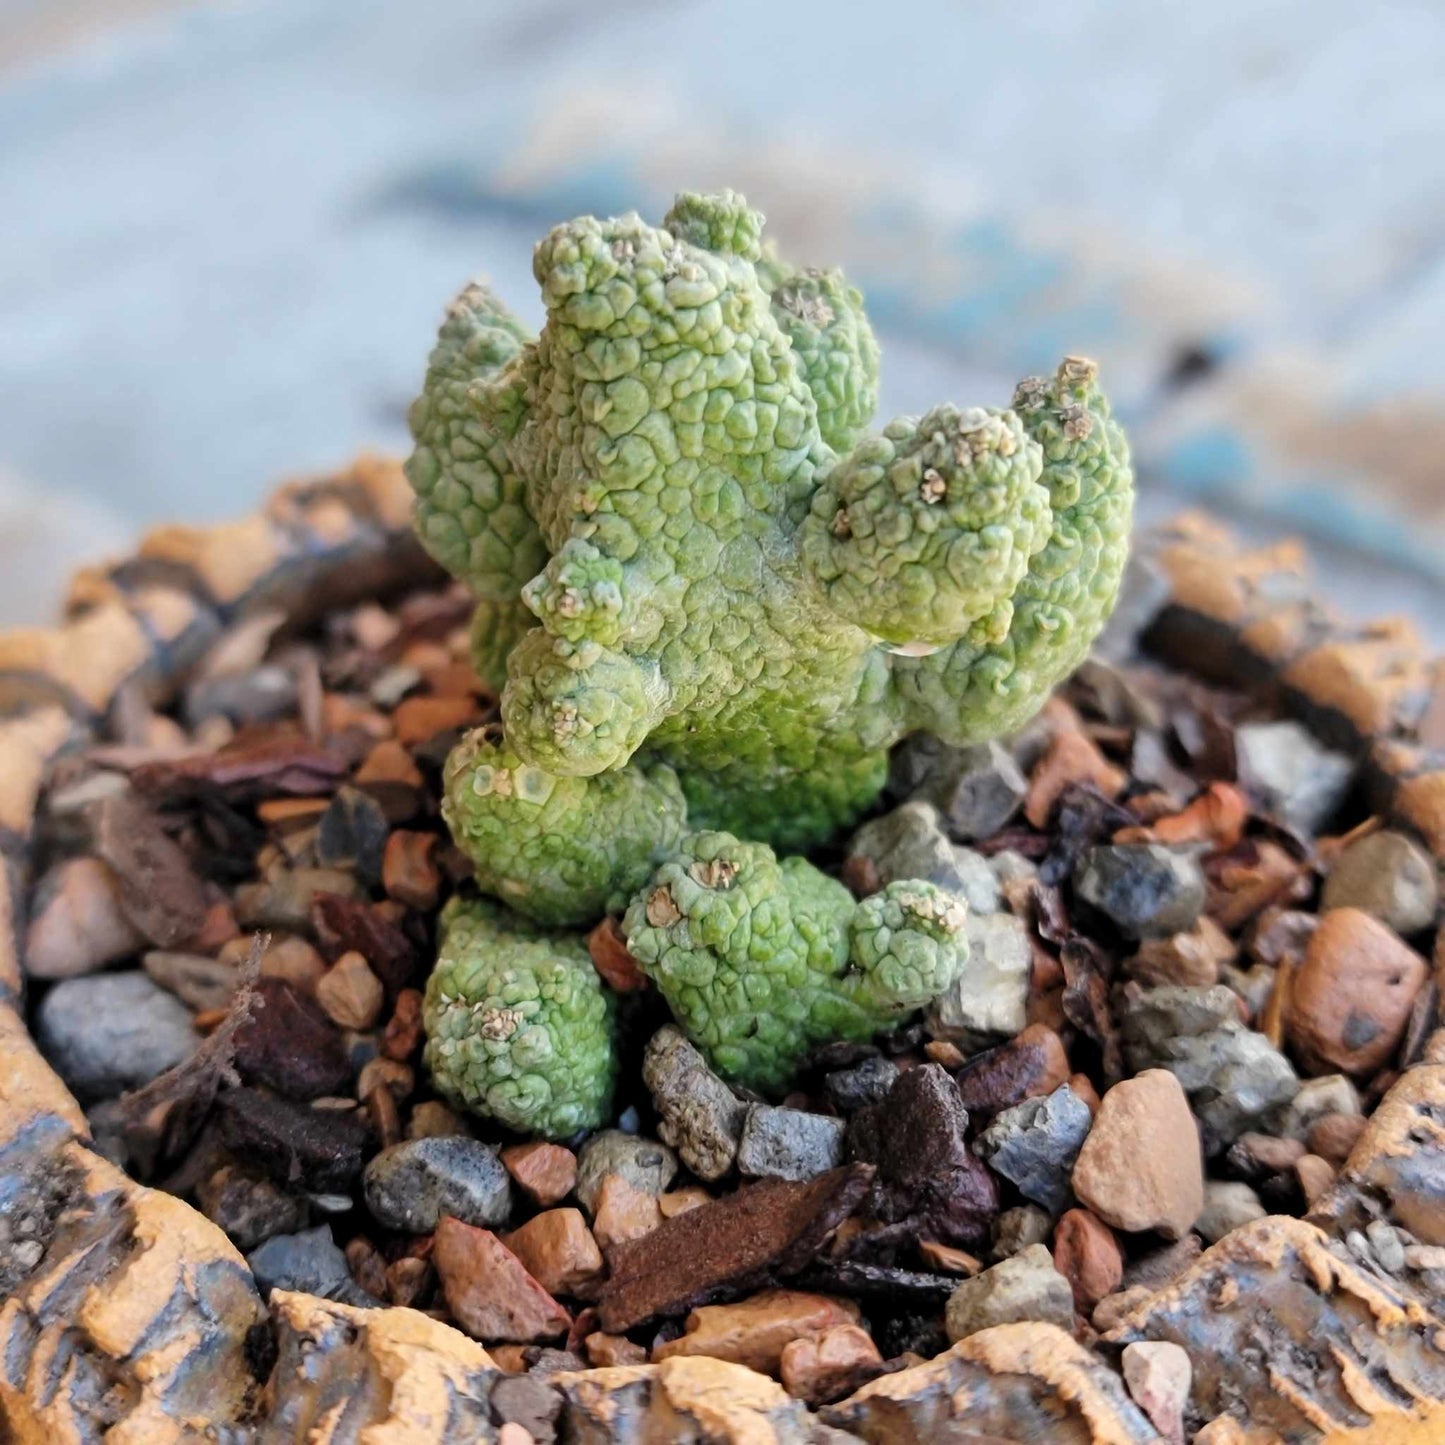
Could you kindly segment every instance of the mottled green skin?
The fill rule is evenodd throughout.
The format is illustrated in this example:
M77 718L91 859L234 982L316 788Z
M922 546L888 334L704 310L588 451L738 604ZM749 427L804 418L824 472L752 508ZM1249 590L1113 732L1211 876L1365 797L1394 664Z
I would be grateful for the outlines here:
M861 903L799 858L778 862L769 846L801 850L835 836L878 797L890 744L920 728L960 746L1018 729L1084 655L1112 607L1125 562L1133 491L1127 447L1087 362L1067 359L1053 379L1021 382L1010 411L943 407L866 435L877 393L878 351L858 295L837 272L795 271L764 250L761 217L736 195L681 195L662 226L587 217L553 229L533 257L548 319L532 340L483 287L468 287L452 305L412 416L418 535L433 555L478 595L473 652L481 675L501 689L506 745L476 734L448 762L446 815L483 888L547 925L587 923L626 901L629 947L718 1070L755 1088L780 1092L807 1051L828 1039L869 1037L945 990L966 960L961 904L923 883L900 883ZM451 929L428 994L428 1059L444 1092L531 1131L565 1133L587 1109L559 1121L549 1066L516 1070L514 1052L480 1027L490 990L535 989L540 1042L555 1018L592 1069L585 1088L569 1073L555 1095L594 1097L611 1067L606 1019L565 1017L601 991L575 941L549 939L474 905L463 934ZM543 964L560 1002L539 1001Z
M767 845L742 842L725 832L692 833L631 903L623 923L630 953L657 986L683 1029L721 1075L750 1088L776 1095L786 1089L800 1063L820 1044L838 1039L864 1039L890 1028L951 985L967 961L963 902L922 881L896 884L858 903L843 885L796 856L779 861Z
M603 985L579 936L547 934L489 902L457 899L443 913L438 961L426 988L423 1014L427 1040L423 1057L435 1087L449 1102L520 1132L560 1139L608 1121L616 1075L613 996Z
M901 418L862 442L827 474L799 531L803 561L835 610L895 647L941 647L979 626L994 624L995 641L1007 636L1009 616L999 599L1011 597L1047 537L1052 520L1047 491L1040 481L1042 451L1014 412L943 405L917 420Z
M548 314L541 336L528 342L486 291L471 287L454 303L411 420L418 445L409 464L423 543L482 598L477 665L493 681L507 658L502 710L508 743L521 759L560 777L595 777L623 767L640 751L677 769L695 827L725 827L791 850L819 843L854 821L879 793L889 745L921 728L957 745L1020 727L1085 652L1111 608L1125 560L1132 490L1127 448L1087 363L1066 362L1054 382L1024 382L1011 413L937 411L861 436L876 393L877 351L858 298L837 273L793 272L761 251L761 217L732 193L681 196L661 229L629 216L559 225L538 246L533 264Z
M473 861L477 886L529 918L550 927L584 926L625 907L630 896L648 880L655 865L678 845L685 831L686 805L674 772L664 764L636 765L587 779L555 776L524 762L509 748L478 728L453 749L444 768L442 812L456 843Z

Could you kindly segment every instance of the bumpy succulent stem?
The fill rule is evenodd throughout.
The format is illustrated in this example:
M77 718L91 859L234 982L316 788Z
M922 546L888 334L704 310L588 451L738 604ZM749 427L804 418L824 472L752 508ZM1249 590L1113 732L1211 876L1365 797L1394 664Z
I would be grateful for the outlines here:
M424 389L411 408L409 420L417 445L405 468L416 495L416 529L421 542L442 566L468 580L478 597L499 603L514 599L546 559L546 549L523 495L523 482L507 455L507 443L524 421L524 396L520 372L511 364L531 341L527 332L484 285L473 282L452 301L430 359Z
M837 273L794 271L764 250L761 217L735 194L681 196L661 228L631 216L573 221L553 229L534 254L548 320L534 343L482 292L469 288L450 313L413 417L419 526L429 547L484 599L476 636L478 667L494 682L506 657L503 721L517 757L558 777L604 776L640 754L676 767L697 824L729 827L794 848L819 843L850 822L877 796L885 749L908 731L925 726L956 742L981 739L1018 727L1083 654L1110 609L1125 559L1132 482L1126 446L1086 362L1066 361L1055 380L1023 383L1011 411L940 409L862 437L876 389L877 349L856 294Z
M952 984L967 960L964 903L927 883L896 884L859 904L844 887L799 857L778 860L770 848L720 832L689 834L632 902L623 922L629 950L662 993L686 1033L722 1075L757 1090L780 1093L811 1050L826 1040L866 1038L889 1028Z
M454 901L443 914L438 962L429 980L424 1001L425 1061L437 1090L453 1103L524 1133L559 1139L601 1124L609 1117L616 1072L613 995L603 987L584 945L576 935L548 935L487 901Z
M1011 598L1035 554L1045 545L1052 519L1046 490L1040 483L1042 453L1013 412L974 408L963 412L948 404L919 419L903 418L861 442L824 477L799 535L804 562L833 609L905 655L930 653L968 633L976 625L992 626L1001 641L1011 621Z
M1044 547L1033 555L1010 600L1010 619L1002 634L982 623L948 650L920 659L899 658L893 672L908 729L928 729L954 745L978 742L1018 729L1035 713L1053 687L1081 662L1114 605L1126 561L1132 513L1133 479L1127 442L1097 384L1096 364L1083 358L1066 358L1053 379L1027 378L1016 390L1014 407L1030 439L1042 449L1043 467L1039 480L1047 492L1052 524Z
M662 858L676 846L685 831L686 806L675 775L666 765L633 765L585 780L546 773L479 729L454 748L445 766L443 814L457 843L473 862L477 885L528 918L549 926L585 926L611 911L620 911Z

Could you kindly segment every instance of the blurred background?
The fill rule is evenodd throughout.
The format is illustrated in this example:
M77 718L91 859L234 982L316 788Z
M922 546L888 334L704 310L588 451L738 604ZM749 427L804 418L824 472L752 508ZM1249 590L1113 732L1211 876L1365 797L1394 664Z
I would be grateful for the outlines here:
M535 323L530 246L551 223L586 211L663 213L674 189L733 185L761 207L788 254L815 264L841 263L864 289L885 350L884 412L918 411L941 399L1003 404L1016 378L1075 350L1095 355L1137 446L1146 519L1204 502L1253 535L1308 534L1341 611L1409 611L1438 639L1445 628L1445 5L1333 0L1216 0L1204 7L1136 0L892 0L884 6L819 0L389 0L0 0L0 625L50 617L68 571L164 517L204 521L242 513L277 479L339 463L361 447L405 448L404 418L445 300L478 272Z

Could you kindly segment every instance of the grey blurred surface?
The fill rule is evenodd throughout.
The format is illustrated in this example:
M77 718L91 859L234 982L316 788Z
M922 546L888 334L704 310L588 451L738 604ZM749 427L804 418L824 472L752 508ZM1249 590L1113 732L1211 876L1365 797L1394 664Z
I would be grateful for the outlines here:
M1226 0L1204 7L901 0L886 7L752 0L491 0L270 0L234 6L163 0L0 0L0 397L0 622L47 616L62 573L149 520L236 515L281 476L338 462L363 445L405 446L403 419L445 298L477 271L535 321L529 247L550 223L584 210L661 209L678 186L732 184L749 192L793 255L846 265L868 291L885 346L884 411L919 410L942 397L1001 402L1015 377L1070 350L1096 353L1138 442L1149 516L1202 496L1261 534L1300 525L1323 546L1331 586L1347 610L1401 608L1442 627L1445 388L1425 361L1445 344L1445 14L1438 5Z

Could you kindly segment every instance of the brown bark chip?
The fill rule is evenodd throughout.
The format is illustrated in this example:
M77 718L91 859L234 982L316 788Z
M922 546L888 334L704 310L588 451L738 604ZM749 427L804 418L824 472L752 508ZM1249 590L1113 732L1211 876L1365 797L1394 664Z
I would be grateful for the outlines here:
M666 1221L646 1236L619 1246L612 1256L612 1274L598 1305L599 1325L608 1333L621 1333L657 1316L676 1316L710 1301L798 1271L810 1263L825 1240L856 1208L874 1177L872 1167L856 1164L832 1170L807 1182L766 1180Z

